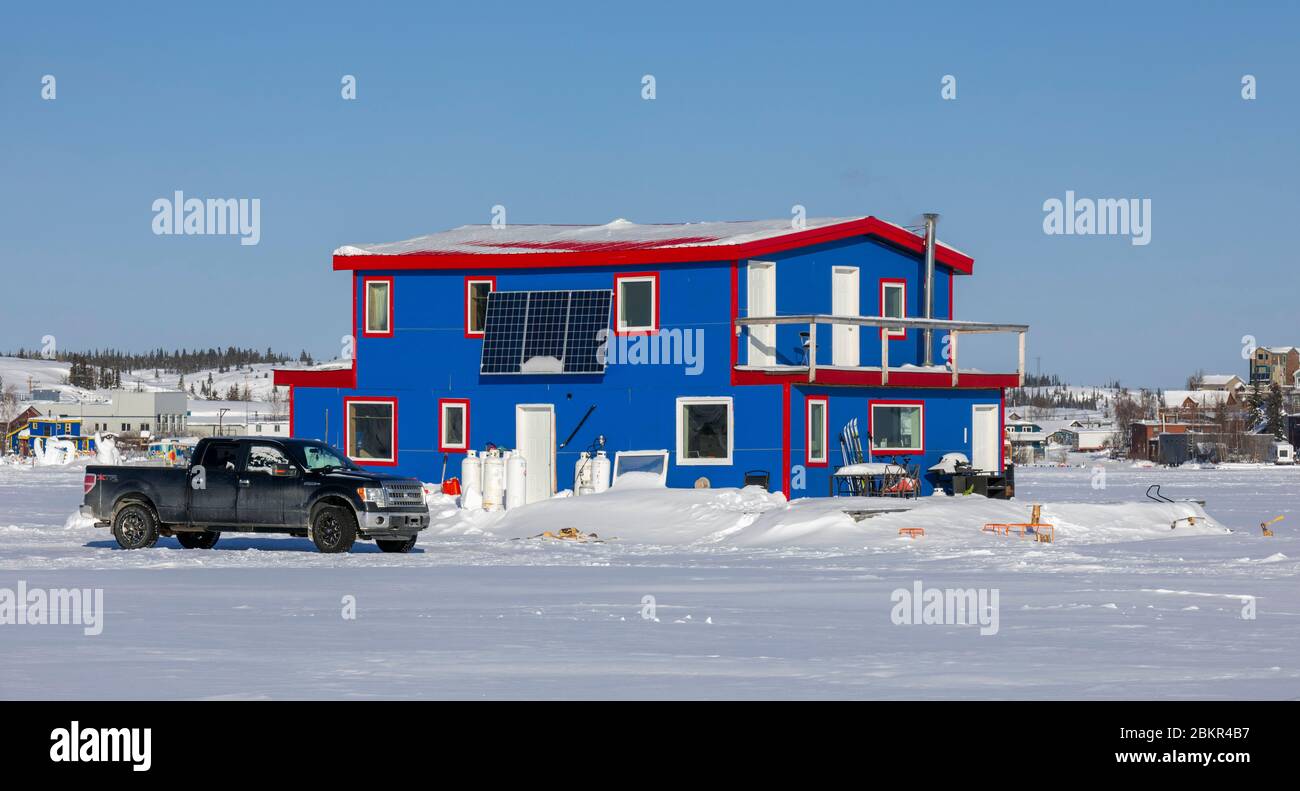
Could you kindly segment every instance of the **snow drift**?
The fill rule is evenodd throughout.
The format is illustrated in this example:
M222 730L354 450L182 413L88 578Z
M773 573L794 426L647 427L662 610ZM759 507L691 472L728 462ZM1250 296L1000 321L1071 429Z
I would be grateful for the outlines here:
M432 535L488 535L501 538L521 538L571 528L626 542L667 545L720 544L739 546L893 546L913 540L899 536L899 528L924 528L924 542L960 545L994 545L1023 540L1013 534L1010 538L981 532L987 522L1028 522L1031 502L989 500L979 496L950 497L936 496L911 500L872 498L806 498L787 503L784 497L758 488L686 489L615 487L605 492L581 497L561 496L501 513L459 509L454 498L438 494L430 501ZM1043 521L1055 527L1057 543L1101 543L1228 533L1196 503L1129 502L1125 503L1043 503Z

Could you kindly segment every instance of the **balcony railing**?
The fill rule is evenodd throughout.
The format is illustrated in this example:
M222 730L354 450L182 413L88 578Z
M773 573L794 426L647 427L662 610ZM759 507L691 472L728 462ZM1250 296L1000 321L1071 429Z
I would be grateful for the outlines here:
M963 372L958 368L960 336L982 334L1016 334L1018 361L1015 374L1018 385L1023 385L1025 376L1025 344L1028 325L917 318L899 318L872 316L838 316L822 314L801 314L781 316L752 316L736 319L736 333L741 336L743 327L794 325L807 325L807 364L752 365L741 362L736 366L738 370L777 372L807 372L809 382L817 382L818 325L857 326L895 330L900 329L914 329L926 332L943 331L949 334L949 359L931 368L950 374L952 387L958 387ZM821 368L857 371L879 371L882 385L888 384L891 370L897 372L905 369L890 366L889 342L899 340L882 333L881 344L881 364L877 366L840 366L822 364ZM917 365L911 362L907 370L916 371ZM969 370L967 374L988 372ZM928 336L925 343L932 342Z

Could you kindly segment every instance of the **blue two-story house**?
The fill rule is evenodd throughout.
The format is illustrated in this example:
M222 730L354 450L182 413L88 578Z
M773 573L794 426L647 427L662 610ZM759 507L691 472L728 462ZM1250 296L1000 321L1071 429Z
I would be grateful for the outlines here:
M528 502L572 486L578 453L599 446L638 462L665 456L668 486L739 486L748 471L764 470L788 497L825 494L842 459L840 432L855 420L864 451L875 460L899 459L926 469L947 452L964 452L978 469L997 472L1002 466L1003 390L1023 381L1025 327L953 320L954 285L973 270L972 258L921 235L872 217L810 219L796 228L789 220L640 225L621 220L598 226L466 226L401 242L343 247L333 253L334 270L349 272L354 293L350 366L276 372L275 384L291 388L291 433L335 443L359 464L384 466L433 482L458 473L464 452L492 445L515 449L527 459ZM1019 337L1018 360L1002 374L957 367L961 336L1006 332Z

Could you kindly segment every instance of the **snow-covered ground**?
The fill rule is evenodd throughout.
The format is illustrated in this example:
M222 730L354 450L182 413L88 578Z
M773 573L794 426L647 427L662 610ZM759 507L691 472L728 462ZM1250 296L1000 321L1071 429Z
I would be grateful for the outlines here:
M1167 470L1105 464L1104 489L1092 466L1020 469L1018 501L1003 504L974 498L935 498L856 521L841 511L905 505L879 501L795 501L752 491L613 491L597 497L547 501L501 515L465 516L439 500L431 509L438 520L411 555L388 555L363 542L348 556L317 555L305 538L225 536L212 551L184 550L171 538L149 551L120 552L107 532L69 518L81 496L81 469L0 466L0 588L103 588L105 615L102 635L88 636L77 626L0 625L0 698L380 697L691 698L1300 698L1300 469L1261 467ZM997 590L997 633L982 635L976 625L894 625L895 591L922 587ZM1036 502L1059 531L1053 545L982 533L988 519L1023 520ZM1168 529L1173 517L1203 513L1193 504L1140 504L1150 482L1172 497L1204 499L1209 519ZM598 533L608 542L582 544L521 538L565 526ZM1263 538L1258 523L1281 514L1275 537ZM914 541L897 535L906 526L925 526L927 536ZM355 597L356 619L343 618L348 596ZM1252 599L1256 617L1242 617Z

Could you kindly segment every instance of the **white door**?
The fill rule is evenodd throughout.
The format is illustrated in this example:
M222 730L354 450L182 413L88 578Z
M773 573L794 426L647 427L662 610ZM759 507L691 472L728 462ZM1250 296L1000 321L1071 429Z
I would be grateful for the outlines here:
M526 465L526 504L550 498L555 492L555 421L553 404L522 404L516 406L516 451L524 457Z
M998 459L1000 451L999 432L999 407L995 403L986 405L974 405L972 416L972 464L975 469L991 472L998 470Z
M775 263L752 261L748 263L747 276L747 316L776 316L776 280ZM752 366L772 366L776 364L776 325L749 325L747 363Z
M838 267L833 267L832 282L832 314L838 316L860 316L860 306L859 271L857 267ZM844 325L835 324L832 330L832 364L838 366L858 366L860 357L859 334L860 326Z

